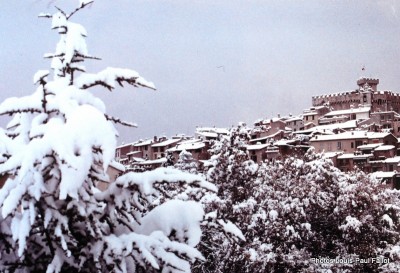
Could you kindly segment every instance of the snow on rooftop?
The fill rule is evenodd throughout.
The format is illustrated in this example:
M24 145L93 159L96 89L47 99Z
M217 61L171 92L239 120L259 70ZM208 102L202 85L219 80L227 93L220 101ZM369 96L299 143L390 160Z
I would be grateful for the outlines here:
M338 159L350 159L354 157L354 153L345 153L347 154L343 154L339 156L338 155Z
M208 127L197 127L196 129L196 133L207 132L213 132L219 134L227 134L225 135L229 134L229 130L225 128Z
M375 172L370 175L377 178L391 178L395 176L396 172L391 172L377 171L379 172Z
M384 151L391 150L395 148L395 146L391 145L382 145L378 147L374 150L377 151Z
M255 144L253 145L248 145L246 146L247 150L260 150L265 148L271 145L267 144Z
M124 144L124 143L116 147L117 149L129 146L131 146L137 143L138 142L130 142L132 143L128 143Z
M163 158L152 160L146 160L138 162L139 165L146 165L161 164L167 161L167 160L164 156Z
M152 144L153 142L153 140L151 139L147 140L144 141L140 142L139 142L133 145L133 146L138 147Z
M285 120L287 122L296 121L300 121L298 120L302 121L303 119L304 118L300 115L298 116L291 117Z
M358 146L357 149L362 150L367 150L374 149L384 144L382 143L374 143L370 144L367 144Z
M122 172L126 171L125 170L125 167L120 163L119 163L114 160L110 162L109 166L113 167L113 168L118 170Z
M339 110L332 111L326 114L325 117L329 117L345 115L359 113L367 113L370 111L371 107L362 107L358 108L355 108Z
M318 114L318 113L314 111L310 111L312 112L303 112L303 116L319 115Z
M168 139L166 140L152 145L152 147L163 147L173 144L177 143L182 140L180 138L177 138L173 139Z
M296 140L294 139L288 140L284 139L280 139L282 140L279 140L275 142L274 143L275 146L280 146L291 145L296 143Z
M204 147L205 147L205 143L203 143L200 139L196 139L194 140L190 140L177 144L176 147L171 148L166 151L170 151L172 152L176 151L178 152L180 151L187 150L185 151L200 149Z
M251 139L250 142L254 143L255 142L266 140L267 140L276 136L283 132L284 131L280 130L275 133L270 135L255 139Z
M141 151L132 151L126 154L127 156L135 154L141 153Z
M308 133L319 132L324 133L324 131L329 133L336 129L350 129L357 128L357 121L355 120L351 120L342 123L338 123L323 125L316 126L309 129L295 132L295 133L299 134L300 133ZM308 124L307 122L306 126Z
M341 155L344 153L342 152L326 152L322 154L323 158L332 158L336 156Z
M214 132L197 132L197 134L205 137L216 138L218 137L218 134Z
M391 134L389 133L382 133L363 131L347 131L349 132L338 133L340 134L328 135L319 135L314 137L309 141L318 141L335 140L356 139L378 139L383 138Z
M400 163L400 156L396 156L394 157L385 159L384 162L387 163Z

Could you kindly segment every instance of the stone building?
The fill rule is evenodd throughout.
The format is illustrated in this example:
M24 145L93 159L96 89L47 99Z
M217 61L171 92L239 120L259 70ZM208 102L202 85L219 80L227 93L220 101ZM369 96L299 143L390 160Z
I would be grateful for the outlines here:
M339 110L362 107L371 107L371 113L376 112L381 112L394 111L399 113L400 107L400 94L392 91L379 91L377 87L379 83L379 79L375 79L362 77L357 82L358 88L352 91L324 95L314 96L312 98L312 105L315 107L325 105L329 105L330 108L334 110Z

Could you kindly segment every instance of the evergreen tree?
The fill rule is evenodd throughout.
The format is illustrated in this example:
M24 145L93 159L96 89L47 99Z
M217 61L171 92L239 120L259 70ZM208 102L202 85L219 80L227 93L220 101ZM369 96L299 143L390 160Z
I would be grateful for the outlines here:
M175 165L173 166L177 169L181 170L185 172L192 173L194 174L198 172L198 164L194 159L192 153L188 152L185 150L183 150L179 155L179 157Z
M82 63L87 59L98 59L88 54L85 41L86 31L82 26L70 21L72 15L94 2L81 0L78 8L71 13L67 13L60 9L56 14L41 14L40 17L52 18L52 28L58 30L60 38L55 52L44 56L52 59L53 79L49 79L50 71L40 71L35 74L34 82L39 88L31 95L20 98L9 98L0 105L0 114L14 116L6 129L0 131L1 154L0 175L8 179L0 192L0 272L7 272L177 272L190 272L190 264L203 257L195 248L201 237L200 226L204 213L200 204L194 201L168 200L158 205L153 204L163 184L189 185L209 191L216 191L216 187L200 177L183 173L177 170L160 168L152 172L140 173L129 173L121 176L102 193L96 186L98 179L103 178L115 151L116 135L113 122L127 123L106 114L104 103L86 90L92 87L102 86L110 90L123 83L154 89L154 85L143 78L132 69L108 68L96 74L87 73Z

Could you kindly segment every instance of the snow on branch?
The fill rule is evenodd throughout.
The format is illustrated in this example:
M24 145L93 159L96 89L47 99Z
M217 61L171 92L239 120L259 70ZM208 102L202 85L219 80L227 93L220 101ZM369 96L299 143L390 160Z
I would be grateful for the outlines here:
M73 11L68 15L67 14L67 19L68 19L74 15L75 13L89 5L93 3L95 1L93 0L80 0L80 6Z
M111 116L107 114L105 114L106 119L111 121L117 124L119 124L130 127L136 128L138 127L136 123L133 123L121 120L121 119Z
M45 84L47 81L44 79L51 73L47 70L40 70L36 72L33 78L33 83L36 84L39 82L42 84Z
M0 104L0 115L19 113L41 113L42 111L42 104L41 100L40 93L36 92L34 94L20 98L14 97L9 98Z
M177 184L181 183L205 189L216 193L217 189L215 185L206 181L200 176L183 172L179 170L167 168L158 168L154 170L142 173L135 173L131 172L121 176L113 183L109 187L106 191L94 195L99 202L104 202L108 205L106 206L119 208L123 207L133 199L134 206L140 209L144 207L146 202L150 203L153 197L159 194L155 184L158 183L166 183Z
M117 83L121 86L123 86L123 82L125 82L136 87L141 86L156 90L156 89L153 83L146 80L139 75L136 71L128 69L116 68L109 67L104 70L96 74L88 74L90 73L80 75L76 80L75 83L76 86L81 89L87 89L94 86L99 85L106 87L110 91L115 88L115 83Z
M127 263L124 259L131 258L139 265L145 269L149 265L155 269L162 269L162 272L190 272L190 266L189 261L193 263L196 259L205 260L200 252L188 245L171 241L161 231L156 231L148 236L134 233L127 234L123 234L119 236L112 235L104 237L104 241L94 246L96 253L102 253L104 257L97 257L104 259L107 265L115 265L115 261L122 261L119 265L120 269L116 272L127 272Z

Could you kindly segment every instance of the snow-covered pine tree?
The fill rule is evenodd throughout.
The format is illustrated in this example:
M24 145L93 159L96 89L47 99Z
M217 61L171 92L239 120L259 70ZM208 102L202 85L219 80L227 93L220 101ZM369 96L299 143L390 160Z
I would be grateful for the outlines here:
M231 225L232 222L238 225L239 229L246 226L247 221L245 219L249 217L249 214L239 214L234 211L237 204L246 203L248 198L252 196L254 181L257 176L258 165L250 159L246 146L250 137L244 123L239 123L239 125L230 129L229 135L221 135L218 140L214 142L210 151L211 155L210 159L205 165L205 175L209 181L218 186L218 192L217 197L206 202L206 212L210 213L213 212L225 222L217 221L218 224L227 225ZM201 242L199 248L206 258L206 262L201 262L194 267L195 272L240 272L243 268L243 258L239 254L244 251L239 246L245 242L249 242L245 233L242 239L247 238L241 241L233 240L226 234L220 234L211 229L205 230L204 241Z
M183 150L179 155L179 157L177 161L174 166L175 168L189 173L193 173L194 174L198 172L198 164L194 159L192 153L189 152L185 150Z
M113 158L116 144L116 131L112 122L123 122L106 114L104 103L86 90L94 86L103 86L110 90L123 83L154 89L154 85L143 78L132 69L108 68L96 74L87 73L82 63L87 59L98 59L88 54L85 41L86 31L82 26L70 21L72 15L94 2L89 0L80 0L78 8L69 14L60 9L56 14L41 14L40 17L52 18L52 28L58 30L60 40L54 53L44 55L52 60L51 67L55 73L51 81L49 71L37 71L33 80L38 86L34 94L20 98L9 98L0 105L0 114L14 116L6 129L0 129L1 156L0 160L0 175L8 179L0 192L0 272L7 272L183 272L189 272L191 263L203 256L194 248L201 237L200 223L204 214L201 205L193 201L169 200L154 208L153 197L158 195L159 185L167 183L188 184L216 192L216 187L199 177L171 169L160 168L154 171L140 174L130 173L123 175L104 192L100 192L96 187L98 177L104 177L106 169Z

